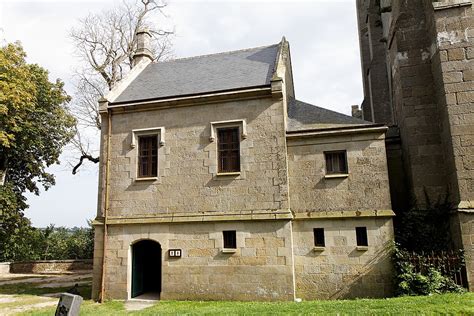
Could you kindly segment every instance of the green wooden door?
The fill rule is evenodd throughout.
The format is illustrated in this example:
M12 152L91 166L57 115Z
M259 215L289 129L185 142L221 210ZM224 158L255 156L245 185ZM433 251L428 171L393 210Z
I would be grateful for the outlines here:
M131 296L132 298L148 292L155 293L161 293L161 248L160 244L151 240L145 240L138 242L132 246L132 279Z
M144 274L143 272L144 258L142 258L143 254L141 241L133 246L132 251L132 292L130 296L135 297L144 293Z

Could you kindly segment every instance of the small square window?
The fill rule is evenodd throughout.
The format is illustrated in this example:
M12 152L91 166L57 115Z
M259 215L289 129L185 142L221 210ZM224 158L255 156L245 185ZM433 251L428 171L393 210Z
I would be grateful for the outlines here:
M357 246L368 246L367 228L365 227L356 227L356 234Z
M236 231L223 231L223 234L224 248L235 249L237 248L236 243Z
M144 136L138 136L138 177L140 178L157 177L158 163L158 158L157 135L148 135Z
M240 142L239 127L233 127L229 128L221 128L217 129L217 138L218 160L218 172L221 173L240 172Z
M314 237L314 246L319 247L325 247L325 241L324 228L315 228L313 229Z
M330 152L324 152L326 164L326 174L330 175L331 174L347 174L348 172L347 161L347 156L346 151L332 151Z

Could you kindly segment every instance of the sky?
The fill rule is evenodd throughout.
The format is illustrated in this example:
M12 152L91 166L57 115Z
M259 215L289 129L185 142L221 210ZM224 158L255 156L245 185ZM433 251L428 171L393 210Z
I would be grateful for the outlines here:
M195 0L169 0L165 11L167 18L162 21L165 28L175 30L173 52L176 57L186 57L267 45L278 43L284 35L290 44L296 97L300 100L349 115L351 105L361 103L363 98L355 6L355 0L229 0ZM37 63L50 71L50 81L60 77L66 84L66 91L73 96L72 74L79 61L74 54L74 48L67 34L77 23L78 19L85 17L89 13L96 13L114 6L119 1L103 0L86 1L70 0L0 0L0 40L2 45L7 42L20 41L28 55L28 62ZM26 213L35 227L43 227L52 224L69 227L86 226L88 220L96 216L98 165L89 164L76 175L72 175L69 162L74 158L67 148L61 157L61 164L48 169L56 176L56 185L38 196L28 195L29 208Z

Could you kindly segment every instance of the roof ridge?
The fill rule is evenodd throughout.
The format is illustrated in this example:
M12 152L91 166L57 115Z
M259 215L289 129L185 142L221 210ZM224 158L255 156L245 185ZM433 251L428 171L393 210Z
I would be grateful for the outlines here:
M276 43L276 44L260 46L236 50L222 52L207 54L192 56L173 59L161 61L154 61L153 64L165 63L177 61L194 59L206 57L211 56L221 55L234 53L247 51L257 49L267 48L275 46L277 46L281 43Z

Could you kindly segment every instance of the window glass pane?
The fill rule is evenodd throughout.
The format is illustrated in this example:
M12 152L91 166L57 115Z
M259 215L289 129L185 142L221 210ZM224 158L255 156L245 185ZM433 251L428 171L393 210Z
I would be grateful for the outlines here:
M158 158L157 135L151 135L149 136L139 136L139 146L138 150L139 154L138 161L139 164L138 169L139 170L138 175L140 177L157 177L158 162Z
M325 152L326 169L326 173L329 174L345 174L348 172L347 167L346 151L339 151L337 152Z
M239 127L234 127L232 128L223 128L217 129L218 139L218 172L236 172L240 171L240 144Z

